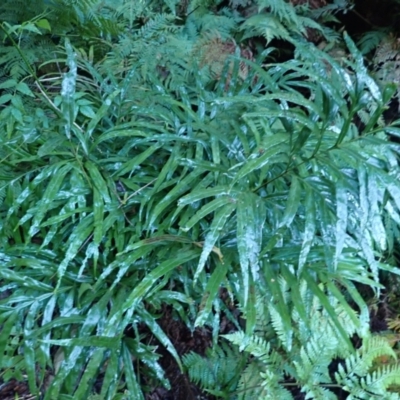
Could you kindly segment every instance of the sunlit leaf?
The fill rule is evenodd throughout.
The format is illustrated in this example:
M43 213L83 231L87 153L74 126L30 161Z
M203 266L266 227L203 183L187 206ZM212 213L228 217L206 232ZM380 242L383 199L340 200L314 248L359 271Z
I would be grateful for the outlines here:
M209 188L193 192L179 199L178 204L178 206L182 206L197 202L205 198L214 196L223 195L228 195L232 192L229 187L219 187L221 186L213 188Z
M100 108L97 112L95 116L91 119L86 129L86 133L90 138L92 135L94 130L100 121L105 117L107 113L109 108L113 102L114 98L120 94L120 90L116 90L109 96L104 100Z
M263 151L261 156L254 158L250 159L236 174L235 181L239 180L255 170L262 168L270 162L272 157L280 153L287 153L288 148L287 145L288 137L283 134L277 134L272 137L268 142L268 148Z
M157 280L177 267L182 264L198 257L199 253L194 251L189 251L187 252L181 253L176 257L170 260L165 261L158 266L146 275L140 283L133 290L129 297L124 304L123 311L131 307L136 307L146 294L157 281Z
M298 208L300 204L301 196L301 191L302 187L300 182L296 176L293 176L292 179L290 189L288 193L288 197L287 202L285 207L285 211L281 223L280 221L280 226L285 226L283 225L289 226L292 222L296 215Z
M155 320L153 316L144 309L143 308L138 310L138 314L142 317L143 322L147 325L153 334L174 358L178 365L181 370L183 369L179 356L173 344L166 334L162 330Z
M80 398L84 397L86 393L90 393L93 385L93 378L97 375L99 367L102 363L104 359L104 354L105 350L103 349L101 344L99 345L98 339L92 337L93 346L97 347L93 354L92 354L85 367L86 367L84 372L79 382L79 384L74 394L75 397ZM114 340L114 343L118 344L118 341ZM112 340L115 338L109 338Z

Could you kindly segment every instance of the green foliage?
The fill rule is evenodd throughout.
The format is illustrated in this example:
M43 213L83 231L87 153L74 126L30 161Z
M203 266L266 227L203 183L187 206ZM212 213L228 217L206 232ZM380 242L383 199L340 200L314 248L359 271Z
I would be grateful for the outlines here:
M56 57L57 53L57 43L73 30L74 34L69 35L76 47L87 47L89 41L98 41L102 38L112 39L121 31L117 19L111 13L120 9L122 4L104 7L101 1L95 0L86 0L77 2L69 0L39 0L34 2L23 0L4 0L0 5L0 39L3 43L0 47L0 81L10 76L17 81L31 76L33 72L37 74L59 71L60 67L55 65L49 66L47 61ZM102 46L97 47L104 53Z
M335 379L355 395L365 390L381 393L394 381L395 368L369 374L369 360L388 351L382 343L370 342L358 356L364 363L363 382L352 377L358 371L357 356L351 353L350 335L355 332L367 338L369 312L356 284L363 284L380 291L379 271L398 272L388 261L394 246L394 233L400 222L399 147L388 141L387 135L400 133L398 125L384 126L381 116L394 91L390 86L382 91L369 74L351 38L345 37L351 56L340 64L298 36L312 21L303 18L286 1L259 2L260 10L282 26L266 38L285 37L296 43L296 59L260 66L264 60L245 55L239 31L248 36L265 28L262 13L243 21L234 9L218 12L192 0L184 13L177 2L157 2L133 7L131 1L105 2L101 13L98 1L70 2L60 0L39 11L40 18L25 16L1 24L11 56L4 63L0 119L0 294L0 366L6 378L27 376L32 394L40 393L48 369L54 376L44 399L88 398L101 376L100 397L112 399L119 394L139 400L156 381L170 387L158 362L157 345L148 338L147 331L183 366L170 339L157 322L162 306L169 305L190 328L212 325L214 342L218 341L220 313L230 311L219 295L222 286L242 313L246 332L229 337L235 343L242 339L243 349L256 357L242 374L240 388L247 389L250 380L286 398L291 398L282 383L284 374L293 377L305 392L321 396L329 391L320 385L328 381L327 367L336 356L348 360ZM236 352L223 345L207 355L216 362L209 370L204 359L192 354L184 358L192 378L222 397L231 391L239 372L236 366L223 367ZM63 36L74 25L77 29L57 46L53 41L46 71L36 70L37 40L49 29ZM271 372L265 365L282 363L281 368ZM17 58L23 73L9 67ZM228 19L225 30L214 31ZM31 44L26 47L19 40L27 38ZM320 334L326 331L329 344Z
M268 42L275 38L290 40L294 37L306 34L306 28L312 28L322 30L320 25L312 19L297 13L295 7L289 2L278 0L258 0L257 4L259 12L257 14L250 17L243 23L242 27L245 38L256 36L264 36Z
M236 386L247 360L243 355L223 343L221 347L217 345L212 350L208 349L204 358L198 354L191 352L184 356L182 361L188 371L190 379L196 384L200 384L202 388L207 390L207 392L219 398L225 398L229 399Z
M40 73L47 73L51 67L47 61L54 58L57 53L56 42L73 30L74 34L69 36L73 44L82 51L91 45L98 60L103 60L107 53L106 61L102 65L105 72L110 68L127 71L133 63L126 60L129 56L135 64L140 63L144 80L166 72L173 79L178 79L180 73L192 68L194 59L208 49L206 45L216 39L238 42L257 36L263 36L269 41L275 38L282 38L292 42L307 36L307 29L311 28L320 32L330 42L336 42L340 37L320 23L324 20L321 16L331 15L347 6L346 2L327 7L320 15L304 6L295 8L291 3L281 0L231 3L231 8L218 9L219 1L153 1L146 5L144 1L133 2L128 0L110 1L91 0L76 2L65 0L30 2L18 0L18 8L12 0L5 0L0 7L0 12L4 19L2 37L8 44L0 48L0 60L1 76L11 75L16 81L30 74L16 47L10 44L10 34L17 32L25 34L17 41L26 59L34 70L40 67ZM245 8L246 19L235 9L239 7ZM175 86L183 84L180 78Z
M388 390L393 385L398 385L400 367L397 363L376 367L375 361L384 356L397 360L396 355L387 340L382 337L366 335L363 329L358 328L356 313L346 308L336 299L331 299L331 305L337 314L338 320L350 339L355 333L364 338L360 347L354 350L343 337L321 303L303 280L300 284L300 295L306 310L306 319L302 318L295 309L293 300L287 295L287 306L292 310L291 321L292 331L290 341L284 333L284 321L274 305L261 297L257 298L258 320L256 333L250 337L241 331L223 336L235 346L231 348L224 343L224 350L217 346L214 351L209 350L205 358L193 353L186 355L183 360L192 380L201 384L208 392L221 398L234 399L294 399L293 389L301 389L306 398L321 399L337 399L338 390L350 393L347 399L398 399L399 395ZM281 280L280 284L286 286L285 282ZM242 354L237 354L237 348Z

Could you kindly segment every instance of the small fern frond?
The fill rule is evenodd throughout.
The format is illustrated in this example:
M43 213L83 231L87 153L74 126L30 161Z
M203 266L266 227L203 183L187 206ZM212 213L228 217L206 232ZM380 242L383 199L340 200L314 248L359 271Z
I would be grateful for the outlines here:
M220 345L206 351L206 357L201 356L195 352L191 352L183 356L183 365L187 368L191 380L212 394L219 395L226 392L231 392L236 388L239 377L246 362L247 358L239 353L235 348L231 348L226 342Z
M362 358L364 364L370 368L376 358L384 356L388 356L394 359L398 359L395 352L388 341L384 338L379 336L373 336L373 337L365 339L361 348L357 352ZM361 375L360 372L355 370L354 373Z
M346 10L352 6L352 4L351 0L342 0L340 1L334 1L333 3L329 3L322 7L317 7L311 10L310 13L311 14L313 18L317 19L324 18L331 16L339 12L346 12Z
M386 365L372 372L365 377L360 380L362 390L363 389L369 393L373 393L378 396L384 396L387 388L393 385L400 386L400 365ZM397 398L400 398L400 397L397 393Z
M269 11L274 15L281 21L290 27L292 25L296 27L300 27L301 25L299 22L298 17L292 4L283 0L258 0L258 4L259 10L267 9Z
M270 313L271 321L273 327L279 339L282 343L283 347L290 351L292 344L292 337L293 333L286 328L281 315L277 310L271 302L268 307Z
M245 351L249 353L258 358L264 357L269 354L270 350L270 344L260 337L256 336L248 337L243 331L239 331L234 333L221 336L228 340L232 343L238 346L240 351Z
M194 352L191 352L185 355L184 355L182 360L185 367L188 369L190 378L195 384L199 384L203 387L214 387L215 385L216 376L213 373L213 369L209 359L207 359Z
M263 386L263 374L265 369L261 363L251 362L245 369L241 375L240 380L238 384L236 392L238 395L238 400L246 400L250 399L253 400L264 399L269 392L270 385L268 385L267 391ZM265 373L268 375L267 379L271 382L271 387L275 381L275 388L276 386L276 382L279 382L280 378L275 375L274 371L268 369ZM288 400L293 400L293 397L288 397ZM269 375L273 375L270 377L269 379Z
M300 350L298 358L294 353L294 357L298 359L293 361L296 371L296 375L299 382L303 388L308 391L312 391L315 397L318 392L320 397L324 393L320 384L329 383L331 382L329 371L329 366L332 359L336 356L337 343L330 343L322 337L316 339L312 339L304 346ZM315 385L317 381L319 384Z
M397 314L396 318L389 318L386 320L389 329L398 333L400 332L400 316L398 315Z
M243 39L259 36L264 36L268 43L275 38L287 40L290 40L290 35L289 31L281 22L278 17L276 17L268 13L264 13L255 15L249 18L241 25L241 29L244 33L243 35Z
M387 35L387 31L386 33L385 30L373 30L367 32L363 34L359 40L358 39L357 45L363 55L364 53L365 55L369 53L373 50L377 48L382 41Z
M376 371L370 372L374 362L378 357L387 356L396 358L396 354L386 339L376 336L364 340L361 348L357 350L355 354L349 355L345 360L345 364L338 367L338 372L334 374L336 381L345 387L352 395L361 391L382 395L391 384L399 384L400 380L398 373L400 365L391 365L379 368Z

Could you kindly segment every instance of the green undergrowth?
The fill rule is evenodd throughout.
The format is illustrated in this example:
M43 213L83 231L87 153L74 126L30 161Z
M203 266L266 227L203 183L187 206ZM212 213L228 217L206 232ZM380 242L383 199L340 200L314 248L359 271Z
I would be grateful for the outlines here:
M351 399L399 399L391 387L400 384L397 364L374 369L373 361L382 356L395 357L395 353L385 340L370 336L368 303L359 290L366 286L379 296L381 273L399 274L394 261L400 222L399 146L389 139L400 136L398 121L386 125L383 114L397 89L395 85L379 85L372 79L354 42L345 33L346 57L337 60L304 39L305 27L319 28L317 16L283 1L259 1L255 15L245 21L233 4L229 10L217 9L219 2L190 2L184 13L177 1L151 3L154 8L122 0L99 11L96 0L69 4L61 1L45 2L37 17L1 23L5 53L20 66L15 70L3 60L0 101L0 367L2 380L27 378L32 394L42 393L44 399L142 399L157 386L171 387L160 364L154 337L192 380L217 397L231 399L292 399L294 388L309 398L336 398L339 389ZM213 345L205 358L190 352L181 359L170 338L159 326L160 312L167 305L189 328L210 327ZM280 21L279 31L266 32L267 43L275 32L295 46L294 59L274 63L272 47L253 54L239 41L260 36L265 29L264 13L272 21ZM49 39L48 32L54 32L46 60L35 59L40 36ZM231 334L219 336L222 315L235 327ZM229 21L226 31L215 32L221 21ZM242 324L233 316L232 309L240 312ZM69 5L63 19L59 7ZM223 288L229 300L220 297Z

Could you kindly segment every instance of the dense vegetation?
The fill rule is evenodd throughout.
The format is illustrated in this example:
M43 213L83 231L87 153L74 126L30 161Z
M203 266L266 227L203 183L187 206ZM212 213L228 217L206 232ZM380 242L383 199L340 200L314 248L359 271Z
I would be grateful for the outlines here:
M186 399L196 385L213 399L400 399L400 365L396 363L398 318L391 314L392 337L372 331L370 318L384 297L398 303L397 287L400 216L399 120L387 111L398 95L396 38L380 26L358 37L342 33L338 16L352 11L350 1L219 0L83 0L3 0L0 6L0 318L0 382L27 380L31 394L47 399L160 399L174 393L163 359L170 358L187 383ZM203 346L183 348L169 326L177 325L202 338Z

